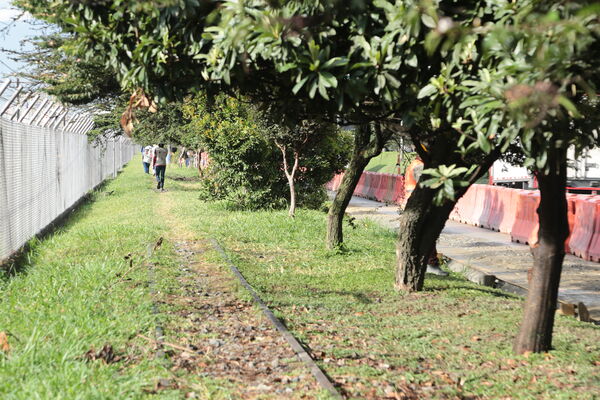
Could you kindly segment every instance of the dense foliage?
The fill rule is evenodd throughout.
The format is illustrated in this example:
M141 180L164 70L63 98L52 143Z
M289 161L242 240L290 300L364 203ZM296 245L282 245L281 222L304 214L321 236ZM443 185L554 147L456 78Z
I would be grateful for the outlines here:
M210 103L205 96L197 96L187 101L184 106L184 115L191 121L183 131L188 138L192 136L199 141L199 146L210 154L210 165L203 175L201 198L222 200L229 209L282 208L287 204L287 184L281 164L281 155L267 129L274 129L266 126L259 110L239 100L226 96L219 96ZM349 141L339 131L335 130L326 135L319 136L318 142L302 155L300 162L301 168L297 179L299 191L299 204L308 207L319 207L325 199L323 185L345 166L349 149Z

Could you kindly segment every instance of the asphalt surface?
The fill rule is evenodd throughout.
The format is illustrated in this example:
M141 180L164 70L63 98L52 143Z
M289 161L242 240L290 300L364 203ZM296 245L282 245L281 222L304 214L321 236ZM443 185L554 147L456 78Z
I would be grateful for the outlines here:
M527 273L533 262L529 246L512 242L509 235L448 220L438 242L438 252L474 270L493 275L502 280L525 290L528 284L527 279ZM592 318L600 321L600 263L590 262L568 254L564 260L559 293L559 299L566 302L576 304L582 301L588 309ZM356 218L369 218L391 229L397 230L399 226L399 207L395 205L389 205L354 196L346 212Z

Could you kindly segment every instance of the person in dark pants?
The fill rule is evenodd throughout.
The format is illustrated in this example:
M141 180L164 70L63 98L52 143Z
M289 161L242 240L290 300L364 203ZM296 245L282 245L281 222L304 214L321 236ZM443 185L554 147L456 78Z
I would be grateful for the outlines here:
M160 191L164 191L164 184L166 168L166 160L168 153L167 149L164 148L164 144L160 143L154 152L153 164L154 164L155 171L157 183L157 187Z
M152 146L147 146L142 149L143 165L144 171L146 174L150 174L149 173L151 158Z

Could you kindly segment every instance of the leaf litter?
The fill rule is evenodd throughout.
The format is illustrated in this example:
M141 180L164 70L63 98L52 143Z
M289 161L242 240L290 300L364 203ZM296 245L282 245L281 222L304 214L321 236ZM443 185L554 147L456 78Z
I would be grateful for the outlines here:
M172 346L168 353L174 374L194 374L221 382L239 399L271 398L280 399L293 398L308 399L317 398L322 391L308 369L298 358L281 335L249 300L240 297L236 279L224 267L207 262L202 255L210 246L205 241L181 241L175 243L175 250L182 259L178 279L180 286L177 293L164 294L161 299L164 309L174 310L175 316L166 328L170 341L177 343L177 348ZM185 385L180 382L180 388L185 389Z

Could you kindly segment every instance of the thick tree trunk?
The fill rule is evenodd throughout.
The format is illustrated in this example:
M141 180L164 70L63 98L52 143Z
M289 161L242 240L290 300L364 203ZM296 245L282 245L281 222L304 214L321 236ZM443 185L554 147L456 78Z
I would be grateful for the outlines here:
M379 129L375 129L375 138L371 140L371 130L369 125L365 124L360 126L355 133L354 142L354 149L348 166L345 172L341 183L328 212L326 245L329 250L333 249L339 246L343 243L343 219L347 207L353 195L354 191L363 171L371 159L381 153L384 145L391 135L391 132L383 132Z
M410 291L418 291L423 289L427 261L444 226L446 221L456 202L447 202L441 206L434 206L432 202L436 191L430 189L417 186L408 200L404 211L400 217L399 238L397 245L397 267L395 287L399 290Z
M551 349L553 327L563 260L565 255L564 243L569 233L567 214L567 206L565 189L566 185L566 152L558 149L551 149L548 155L549 168L547 172L538 172L537 176L539 185L541 198L537 212L539 216L539 222L538 243L534 244L531 249L534 260L524 311L524 315L519 334L514 345L514 351L519 354L529 351L534 352L545 352Z
M499 156L499 152L496 150L484 157L477 169L469 178L469 186L456 189L454 201L447 200L442 206L433 205L435 190L417 186L409 197L405 208L400 217L399 238L397 245L397 264L395 286L396 290L411 291L418 291L423 290L427 261L443 228L450 214L456 203L474 182L484 175L489 168ZM445 146L441 143L435 146L437 153L431 155L429 160L425 162L424 169L431 168L444 164L459 163L451 158L454 154L451 150L451 146Z

